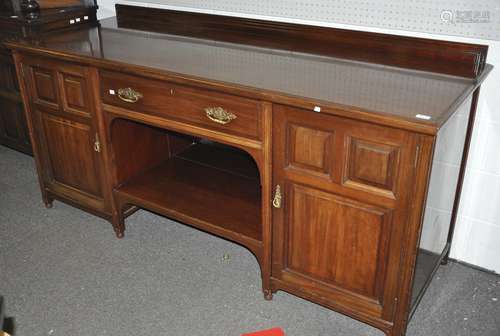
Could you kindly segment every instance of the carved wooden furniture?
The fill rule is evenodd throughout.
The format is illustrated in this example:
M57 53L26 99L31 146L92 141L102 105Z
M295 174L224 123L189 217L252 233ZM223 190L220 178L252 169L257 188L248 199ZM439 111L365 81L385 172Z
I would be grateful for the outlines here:
M28 19L24 14L20 12L19 1L2 1L0 8L0 143L25 153L32 154L32 149L18 85L14 64L10 51L3 46L2 41L15 36L22 36L27 37L65 29L76 26L86 25L90 22L96 23L96 3L81 4L81 6L63 9L51 9L41 10L37 19L33 20ZM75 21L80 18L79 22Z
M118 17L106 20L96 27L7 44L13 51L31 133L43 199L48 207L56 198L110 220L118 238L124 235L126 216L139 207L147 209L236 242L250 249L260 262L264 295L271 300L273 291L284 290L363 321L391 335L404 335L408 321L439 264L447 261L480 85L492 67L485 63L487 47L482 46L216 16L117 6ZM435 209L449 212L449 216L433 217ZM444 170L451 164L457 165L455 170Z

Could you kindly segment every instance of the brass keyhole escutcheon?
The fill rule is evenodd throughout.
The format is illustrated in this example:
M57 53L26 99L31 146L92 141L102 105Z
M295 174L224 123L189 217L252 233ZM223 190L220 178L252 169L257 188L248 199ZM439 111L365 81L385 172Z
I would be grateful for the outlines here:
M273 205L275 208L280 209L282 205L282 198L281 189L280 185L277 185L276 187L274 196L273 201Z

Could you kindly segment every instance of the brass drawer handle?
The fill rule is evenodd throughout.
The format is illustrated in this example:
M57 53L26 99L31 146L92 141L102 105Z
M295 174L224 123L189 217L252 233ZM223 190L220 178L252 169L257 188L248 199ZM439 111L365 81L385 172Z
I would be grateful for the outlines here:
M123 101L130 103L136 103L138 100L143 98L143 95L139 92L138 92L131 88L120 88L122 89L118 89L118 97Z
M233 120L237 118L237 116L236 115L232 113L227 111L221 107L208 107L210 108L205 108L205 111L208 118L216 123L224 125L229 123Z

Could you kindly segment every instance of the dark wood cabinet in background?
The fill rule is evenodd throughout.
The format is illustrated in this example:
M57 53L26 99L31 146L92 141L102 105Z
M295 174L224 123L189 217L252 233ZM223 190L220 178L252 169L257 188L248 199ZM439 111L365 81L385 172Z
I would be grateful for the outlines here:
M62 11L58 9L43 9L36 19L28 19L19 10L18 1L5 1L0 9L0 144L7 146L27 154L33 154L30 138L16 74L14 63L10 51L3 46L3 41L17 37L33 37L43 34L60 31L79 26L96 23L96 10L95 3L84 4L80 7L67 8ZM76 18L81 18L77 23Z
M23 108L21 97L19 91L13 59L9 52L0 46L0 143L25 153L32 154L30 139Z

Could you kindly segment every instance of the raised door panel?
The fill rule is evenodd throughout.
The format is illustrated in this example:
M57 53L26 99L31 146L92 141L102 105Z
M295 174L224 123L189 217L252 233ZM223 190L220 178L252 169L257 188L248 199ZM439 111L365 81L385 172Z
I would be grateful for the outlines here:
M62 96L63 107L66 112L84 116L90 117L88 102L89 100L88 98L86 81L84 77L79 76L62 72L60 75L62 77L60 78L62 91L61 98Z
M99 176L99 168L96 155L93 149L93 144L95 135L90 126L42 112L41 115L47 151L49 156L51 172L54 182L82 191L98 198L102 198L102 193Z
M32 70L33 81L32 79L33 89L32 93L34 96L34 101L39 104L51 106L57 106L59 103L57 85L56 79L56 75L55 71L46 68L38 67L33 67Z
M287 151L288 165L296 169L300 169L312 174L318 174L328 178L333 166L332 160L334 156L334 131L325 131L304 126L291 124L288 129L289 146Z
M391 212L387 210L340 197L303 186L291 184L288 189L287 195L288 201L287 207L288 211L285 228L286 244L286 263L283 270L299 273L327 286L340 287L374 300L378 302L382 302L382 293L387 255L388 234L391 223Z
M373 141L360 139L349 136L347 140L347 156L345 161L346 167L343 181L345 185L355 184L361 187L371 187L375 188L395 194L395 182L397 178L399 163L399 147Z

